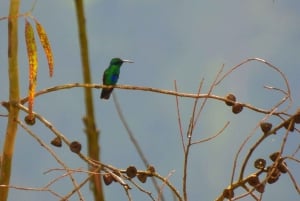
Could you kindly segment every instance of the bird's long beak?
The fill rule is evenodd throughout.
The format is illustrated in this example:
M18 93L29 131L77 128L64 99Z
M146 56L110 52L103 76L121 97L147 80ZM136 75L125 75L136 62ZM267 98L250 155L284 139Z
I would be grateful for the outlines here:
M130 60L124 60L122 59L123 62L130 63L134 63L134 61Z

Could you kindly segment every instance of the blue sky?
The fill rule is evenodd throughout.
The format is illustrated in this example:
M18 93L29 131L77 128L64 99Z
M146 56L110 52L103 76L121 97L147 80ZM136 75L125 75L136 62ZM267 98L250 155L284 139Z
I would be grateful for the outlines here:
M144 1L136 0L102 1L90 0L86 2L86 16L89 41L91 70L94 84L102 81L102 74L112 57L118 57L135 60L134 64L125 64L122 68L119 83L173 90L176 79L179 91L192 93L196 93L201 79L205 78L203 93L206 92L219 69L224 64L226 70L247 58L259 57L268 61L280 68L286 75L290 82L294 102L290 112L294 112L300 97L298 91L299 81L300 19L300 0L251 0L205 1L201 0L181 1ZM245 109L240 115L233 115L228 107L216 101L210 101L201 116L195 131L195 139L202 139L216 133L227 121L231 122L229 128L219 137L212 141L192 147L190 158L188 184L189 200L214 200L230 182L231 172L234 157L241 144L264 116ZM127 121L149 160L163 176L175 170L170 179L181 192L181 184L183 157L177 120L175 97L139 91L115 90ZM73 1L50 0L52 1L37 1L33 14L44 26L51 42L55 60L54 78L49 79L47 69L47 64L40 45L38 89L69 83L82 82L77 33L77 25ZM104 101L99 99L100 90L94 89L94 101L98 127L101 131L100 143L102 161L120 168L134 165L140 169L144 168L119 119L112 100ZM278 75L261 63L252 62L231 75L222 84L215 89L214 94L223 96L230 92L235 93L239 100L261 107L269 107L281 98L279 93L263 89L263 84L285 89L284 82ZM79 140L85 147L85 138L81 119L84 114L83 91L78 88L51 93L36 99L35 111L43 115L71 140ZM35 187L45 185L59 173L42 174L49 169L59 167L45 150L24 131L20 127L17 140L12 180L12 184ZM264 200L272 200L297 199L298 195L287 175L282 175L279 181L267 187ZM7 86L7 35L7 21L0 21L0 59L2 67L0 71L0 86ZM27 95L27 61L23 36L24 20L20 19L19 61L22 98ZM252 162L259 157L267 159L270 154L279 149L283 133L268 138L254 155ZM9 200L42 200L54 200L49 194L33 192L11 190ZM70 152L67 147L55 150L71 168L86 168L85 164ZM194 100L180 98L181 118L185 133L187 129ZM105 187L106 200L126 200L125 194L118 184ZM54 137L42 124L37 124L31 129L48 142ZM299 134L290 135L285 152L289 156L299 145ZM67 178L54 185L52 188L64 194L69 191ZM287 164L299 182L300 176L295 163L291 162ZM1 1L0 16L7 15L8 1ZM31 7L33 1L22 1L21 12L27 12ZM133 189L134 200L147 200L145 195ZM7 87L0 87L0 100L7 100ZM0 140L4 136L6 119L0 118L1 131ZM82 191L86 200L93 200L86 186ZM261 134L258 130L247 146L248 149ZM171 200L170 194L166 191L166 200ZM239 165L246 152L242 151ZM254 171L250 164L247 173ZM151 189L150 185L146 183L145 187ZM269 120L277 123L276 118ZM0 113L6 112L1 108ZM70 200L78 200L74 197Z

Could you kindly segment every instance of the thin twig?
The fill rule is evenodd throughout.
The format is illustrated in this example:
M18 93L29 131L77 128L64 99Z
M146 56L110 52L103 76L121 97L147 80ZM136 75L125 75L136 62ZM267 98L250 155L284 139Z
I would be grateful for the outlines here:
M155 199L150 191L148 191L143 188L133 180L132 179L128 180L138 189L142 192L148 195L152 201L155 201Z
M151 176L154 176L163 182L168 186L178 199L180 201L184 201L177 189L168 181L170 180L168 180L164 177L163 177L157 173L156 172L151 174L153 175Z
M292 155L293 158L300 150L300 146L299 144L297 148Z
M80 192L79 189L83 187L93 176L95 176L94 174L90 174L86 179L79 184L76 188L72 189L70 193L65 196L64 197L61 201L67 201L74 193L78 191L79 192ZM81 198L80 197L80 201L82 201L85 199Z
M182 184L183 182L182 188L184 201L186 201L188 200L187 189L187 183L188 165L188 158L191 146L192 140L192 135L194 130L195 116L197 104L199 99L197 97L194 102L192 113L187 133L187 143L186 148L184 154L183 173ZM200 94L201 90L203 85L204 79L202 79L199 85L197 94ZM200 108L200 111L202 111L203 106L205 103L206 102L205 99L202 104Z
M185 147L185 143L183 135L183 131L182 127L181 118L179 106L179 103L178 96L175 96L176 100L176 102L177 116L179 128L181 139L183 150L184 153L186 149ZM174 87L176 92L178 92L178 90L176 80L174 80Z
M42 139L40 138L27 127L24 123L19 120L16 120L17 123L29 134L36 140L40 143L41 146L45 148L58 163L63 167L64 167L67 172L69 172L67 165L63 162L49 146L45 143L44 143ZM72 182L75 188L79 187L75 179L71 173L69 175ZM78 195L80 200L83 200L83 196L80 191L77 191Z
M76 83L72 83L70 84L58 85L53 87L47 88L37 92L35 95L35 97L52 92L74 88L82 87L91 88L109 88L124 89L129 90L146 91L155 93L159 93L169 95L177 96L181 97L197 99L204 98L208 98L218 100L224 102L228 100L224 97L219 96L211 94L200 94L186 93L178 92L170 90L166 90L157 88L147 87L138 86L126 85L116 85L112 86L110 85L88 84ZM268 114L272 111L268 110L267 110L256 107L246 103L241 103L244 107L259 113ZM24 103L28 102L28 97L26 97L20 100L21 105L22 104L26 104ZM282 110L281 112L274 113L274 115L285 114ZM7 102L2 102L2 106L3 105L7 104Z
M285 75L279 68L272 64L260 58L250 58L241 62L237 65L233 67L218 80L218 82L216 82L216 85L220 84L227 76L240 67L249 62L253 61L257 61L265 64L269 67L278 72L283 79L285 83L287 89L286 95L280 102L281 104L285 102L288 98L290 100L288 106L287 105L286 109L282 110L282 112L287 111L291 106L292 102L290 86L287 78Z
M212 136L201 140L195 141L192 142L191 145L197 144L209 141L215 138L224 132L224 131L228 126L230 124L229 120L222 128L221 130L216 133L216 134Z
M48 192L61 199L64 197L60 195L54 191L53 191L50 189L42 187L42 188L26 187L17 186L13 185L0 185L1 188L8 188L20 190L35 191L37 191Z
M215 86L216 88L216 83L218 79L223 71L224 67L224 64L223 64L217 74L214 80L213 79L213 83L211 84L207 94L208 96L211 95L214 88ZM201 106L200 110L199 110L195 119L194 125L195 123L195 126L197 122L204 107L206 103L207 99L205 98ZM203 83L204 79L202 79L201 84L202 87ZM198 94L200 94L199 92Z
M160 198L164 197L163 196L163 189L166 184L166 182L162 182L164 183L162 184L157 198L157 201L160 201ZM173 171L170 171L168 175L165 177L165 181L169 181L167 180L174 174L175 170L171 170Z
M262 134L262 135L258 140L249 150L242 164L242 167L240 173L239 179L241 180L243 177L244 172L248 162L251 156L254 151L264 140L265 139L272 134L276 134L277 131L283 127L287 123L285 122L289 122L293 120L294 116L292 116L285 121L281 123L277 126L267 133ZM239 153L240 153L240 149L235 158L235 163L234 167L235 167L237 158ZM232 178L233 178L234 172L233 170ZM240 146L243 147L244 145Z
M191 139L194 129L195 124L196 126L197 120L200 114L203 109L207 99L205 98L204 97L204 101L203 101L197 114L197 117L195 117L195 115L197 108L199 98L196 98L194 101L194 103L192 113L190 120L189 129L188 127L187 137ZM197 95L199 95L202 89L204 81L204 79L201 79L198 89ZM190 144L191 140L189 143Z
M149 163L138 142L135 137L133 132L131 130L124 116L121 108L117 98L115 94L116 93L112 93L115 106L116 109L119 117L122 123L126 130L130 140L134 146L139 156L142 160L146 168L149 166ZM157 192L159 192L159 186L157 182L154 178L151 178L153 184L156 189ZM161 199L164 200L164 199L165 198Z
M71 142L61 133L47 120L42 116L35 112L33 112L34 116L40 121L50 130L66 144L69 146L70 146ZM94 159L89 158L85 155L80 152L79 153L75 153L84 161L88 163L87 164L97 167L101 166L109 169L116 170L116 168L114 168L111 166L105 164L98 161L92 160ZM15 106L19 108L23 111L27 113L29 112L27 108L24 106L20 104L16 104Z
M300 186L298 186L297 182L289 170L287 172L295 188L298 193L299 195L300 193Z
M115 94L116 93L111 94L113 95L114 104L120 119L122 123L126 130L130 140L134 146L138 154L142 160L146 168L149 164L149 163L139 144L130 128L124 116L117 98Z

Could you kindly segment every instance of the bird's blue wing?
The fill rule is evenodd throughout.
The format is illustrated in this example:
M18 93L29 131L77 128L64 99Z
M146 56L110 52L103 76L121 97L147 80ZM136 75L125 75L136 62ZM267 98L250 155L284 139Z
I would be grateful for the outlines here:
M114 84L116 84L118 80L119 76L119 74L113 74L111 77L111 82Z

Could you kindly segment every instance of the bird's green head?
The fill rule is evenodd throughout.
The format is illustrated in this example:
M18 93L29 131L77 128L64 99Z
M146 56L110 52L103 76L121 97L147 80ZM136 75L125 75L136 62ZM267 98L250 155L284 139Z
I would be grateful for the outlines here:
M117 65L121 66L124 62L131 63L132 63L134 62L130 60L126 60L119 58L113 58L110 63L110 65Z

